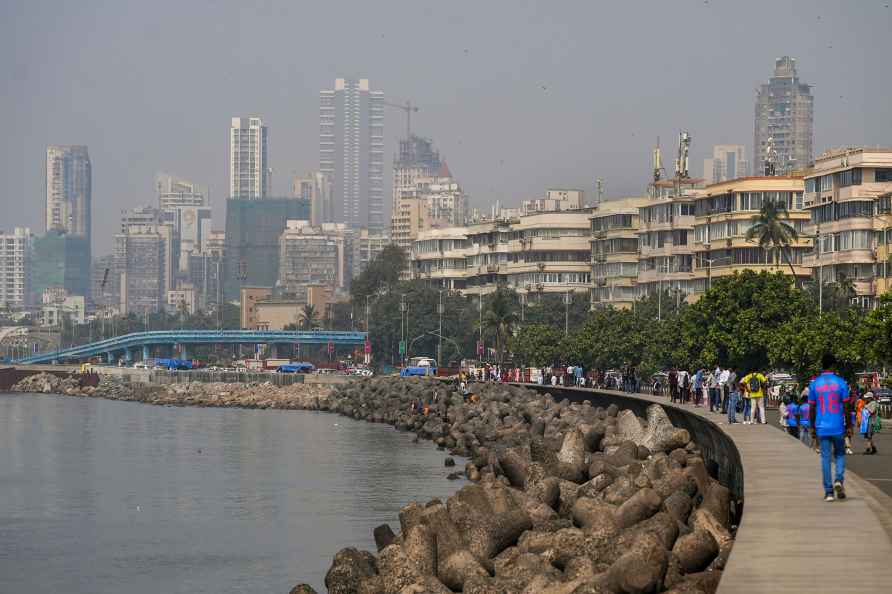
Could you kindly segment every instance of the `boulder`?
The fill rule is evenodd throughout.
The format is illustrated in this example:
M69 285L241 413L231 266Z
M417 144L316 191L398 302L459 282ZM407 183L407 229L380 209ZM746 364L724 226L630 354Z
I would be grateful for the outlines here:
M682 536L676 541L672 551L679 561L682 570L686 573L695 573L706 569L719 552L718 544L709 532L701 529L696 529L692 532Z
M434 533L428 526L421 524L414 527L407 532L402 534L402 548L408 558L414 563L418 570L423 575L435 575L437 567L437 541Z
M564 437L560 450L557 455L558 464L557 469L559 477L570 481L581 482L586 479L585 448L585 443L583 435L577 428L568 432Z
M693 507L693 503L690 497L685 492L677 491L667 497L663 502L663 509L672 517L680 523L686 523Z
M373 529L373 535L378 552L381 551L395 541L396 537L392 530L388 524L382 524Z
M452 591L436 578L431 576L423 576L421 580L411 585L404 587L399 594L452 594Z
M616 507L590 498L578 498L572 508L571 514L575 524L583 529L597 528L617 530L616 515Z
M628 527L648 518L658 511L662 503L660 496L652 489L646 488L640 490L620 506L616 511L616 524L620 529Z
M366 578L377 574L376 560L370 553L352 548L345 548L336 553L332 565L326 574L324 582L329 594L356 594L361 581Z
M399 544L392 544L380 552L377 562L377 566L384 594L399 594L404 587L414 584L421 580L422 576L415 565L405 553Z
M627 594L642 594L660 591L668 564L668 554L655 535L645 534L626 552L619 557L611 566L608 572L608 581L611 589L616 592Z
M504 549L515 544L522 533L533 526L529 516L510 494L507 488L498 483L482 485L468 485L448 499L447 506L450 519L463 536L468 548L477 559L485 564Z
M317 594L316 590L307 584L301 583L292 588L289 594Z
M438 557L438 569L437 576L444 585L455 591L462 591L465 582L474 576L485 577L489 577L489 574L471 552L466 549L461 549L445 557Z

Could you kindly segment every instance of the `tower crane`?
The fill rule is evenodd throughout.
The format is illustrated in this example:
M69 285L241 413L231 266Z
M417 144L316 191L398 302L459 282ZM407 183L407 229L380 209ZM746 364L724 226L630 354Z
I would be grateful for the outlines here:
M411 115L414 111L416 114L419 110L418 105L413 105L409 99L403 104L384 102L386 106L399 109L405 112L406 116L406 138L408 141L411 137Z

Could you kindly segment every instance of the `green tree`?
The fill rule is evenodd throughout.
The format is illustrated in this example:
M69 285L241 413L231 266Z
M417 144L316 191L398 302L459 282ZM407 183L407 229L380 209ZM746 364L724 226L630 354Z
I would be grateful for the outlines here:
M794 372L800 382L804 382L821 371L821 358L826 353L833 353L838 361L839 367L838 371L848 380L854 380L856 372L863 366L864 360L863 352L858 343L859 331L862 315L856 311L844 313L828 312L819 316L809 311L786 321L778 327L768 345L769 356L772 364L776 367L789 369Z
M561 349L562 332L553 326L536 324L522 326L509 341L509 348L518 362L528 366L545 366L558 362L560 357L559 353Z
M865 314L859 327L858 346L863 355L866 363L881 366L892 366L892 293L886 293L880 297L877 308Z
M314 305L310 304L305 304L300 311L298 315L298 321L301 330L312 330L317 327L318 318L318 314Z
M393 291L400 283L401 276L408 264L408 257L405 250L395 244L389 244L369 263L367 268L356 278L351 282L351 296L355 305L365 307L365 296L372 296Z
M795 271L789 253L791 243L799 238L795 228L789 224L789 214L785 203L778 200L765 200L758 214L752 217L752 225L745 235L748 241L758 240L758 244L762 249L772 252L783 257L795 279ZM775 256L775 262L779 259Z
M806 314L810 308L809 301L803 292L793 287L791 278L782 274L747 270L716 280L709 291L698 301L682 313L681 339L690 347L690 364L712 366L718 364L734 366L742 370L766 369L769 364L767 346L784 322Z
M508 289L500 288L487 297L482 320L483 330L485 334L494 340L496 352L496 359L499 364L503 362L509 340L519 319L519 307L516 294Z

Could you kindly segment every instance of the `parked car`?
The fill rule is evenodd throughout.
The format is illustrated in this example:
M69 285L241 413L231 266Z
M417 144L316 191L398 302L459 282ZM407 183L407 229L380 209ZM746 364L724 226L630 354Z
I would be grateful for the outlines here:
M892 390L885 388L881 388L874 391L875 396L878 404L888 405L892 405Z

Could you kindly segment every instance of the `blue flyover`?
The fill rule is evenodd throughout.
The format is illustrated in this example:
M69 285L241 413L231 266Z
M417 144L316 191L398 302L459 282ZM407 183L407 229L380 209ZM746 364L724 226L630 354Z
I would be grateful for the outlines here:
M104 357L108 362L113 362L119 355L128 361L133 360L134 352L141 352L144 358L148 358L147 354L152 346L161 345L178 346L184 351L189 345L208 344L322 344L331 343L336 346L353 346L365 344L367 332L327 331L276 331L242 330L179 330L177 331L155 331L131 333L79 346L58 350L34 354L14 361L20 364L33 364L83 360L98 356Z

